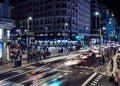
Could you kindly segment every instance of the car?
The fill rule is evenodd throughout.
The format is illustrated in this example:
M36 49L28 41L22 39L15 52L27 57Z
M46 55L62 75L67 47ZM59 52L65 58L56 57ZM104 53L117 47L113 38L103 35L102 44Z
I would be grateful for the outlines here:
M91 51L95 53L95 54L99 52L99 49L91 49Z
M66 66L71 66L84 63L87 61L85 60L83 60L79 58L73 58L75 59L70 59L65 61L64 64Z
M80 52L79 58L83 59L87 59L89 55L89 53L87 52L82 52L81 54Z
M90 51L90 48L88 47L83 47L79 50L82 52Z

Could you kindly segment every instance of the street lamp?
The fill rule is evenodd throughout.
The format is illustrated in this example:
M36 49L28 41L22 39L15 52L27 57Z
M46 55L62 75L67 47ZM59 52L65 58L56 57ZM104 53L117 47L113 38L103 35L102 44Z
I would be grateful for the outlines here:
M32 17L28 17L27 20L27 46L29 46L29 21L32 20Z
M47 42L47 38L48 34L47 30L48 32L48 28L46 27L43 28L46 30L46 44Z
M97 17L100 13L96 11L95 14Z
M104 32L103 33L102 39L103 37L103 43L106 43L106 33ZM107 31L106 30L106 27L103 26L102 29L103 31Z
M103 30L107 29L105 27L101 28L101 13L97 12L95 12L96 18L96 30L97 28L97 15L99 19L99 26L98 24L99 32L99 51L102 55L101 50L101 38L103 41L102 30ZM101 60L103 64L102 58L101 56L100 60L101 58Z
M65 41L66 33L66 28L68 25L68 23L65 23L64 26L64 39Z
M99 28L98 26L99 30L99 36L100 34L99 41L99 50L101 51L100 47L101 45L101 40L102 36L100 24L101 20L101 14L100 13L96 11L95 13L96 19L96 30L97 28L97 15L99 18ZM104 27L103 29L105 29Z
M32 17L28 17L27 20L27 30L25 30L27 33L27 41L26 39L27 43L27 54L29 54L29 21L32 20ZM28 61L29 64L29 59ZM27 57L29 58L29 56Z
M95 23L95 28L97 31L98 24L97 17L99 16L99 12L97 11L93 14L96 16Z
M106 30L106 28L104 27L101 29Z

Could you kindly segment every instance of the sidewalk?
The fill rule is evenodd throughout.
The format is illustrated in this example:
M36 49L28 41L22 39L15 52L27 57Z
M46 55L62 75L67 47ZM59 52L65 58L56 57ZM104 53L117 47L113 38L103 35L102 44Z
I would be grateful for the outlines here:
M10 71L10 70L22 67L32 64L36 63L34 60L31 62L29 64L27 59L22 59L22 66L14 68L13 69L14 65L14 62L7 62L0 65L0 72L3 71ZM62 56L64 54L53 54L51 55L45 59L40 60L40 61L53 58L61 55Z
M19 68L30 65L31 64L37 63L35 61L28 63L27 59L23 59L22 62L22 66L21 67L13 68L14 67L14 63L13 62L9 62L5 64L1 65L0 66L0 73L1 73L13 70ZM73 51L75 52L68 53L58 54L54 54L50 56L45 59L40 60L39 62L48 63L48 62L52 62L57 60L61 60L67 58L74 57L77 55L71 55L70 57L69 54L72 54L76 52L80 52L78 51ZM69 56L65 56L66 55L67 55ZM56 59L56 57L57 57L57 58Z
M120 56L120 53L117 53L112 57L113 61L113 70L111 70L111 62L110 61L106 62L103 66L96 67L94 70L94 71L108 76L112 76L110 75L116 72L118 72L119 76L120 74L120 69L117 68L117 61L116 63L117 58L116 58L119 54Z

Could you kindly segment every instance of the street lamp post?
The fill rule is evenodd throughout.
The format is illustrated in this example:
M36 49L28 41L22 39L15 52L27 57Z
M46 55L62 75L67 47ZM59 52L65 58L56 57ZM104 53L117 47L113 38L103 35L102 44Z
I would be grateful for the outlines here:
M47 27L44 27L46 31L46 44L47 42L48 31L47 33L48 29Z
M29 54L29 21L32 20L32 17L28 17L27 20L27 31L26 29L27 33L27 41L26 39L27 43L27 54ZM31 59L29 57L28 55L28 64Z
M96 20L98 20L99 12L96 11L95 14L96 17L95 22L95 29L97 30L98 25L98 21Z
M64 41L66 37L66 28L68 25L68 23L65 23L64 28Z
M103 32L104 35L102 36L103 40L103 43L106 43L105 33ZM106 28L107 27L102 27L102 31L103 29L105 32Z
M97 15L99 18L99 51L101 51L100 47L101 45L101 39L102 37L100 25L101 14L99 12L95 12L96 20L96 30L97 28L97 24L98 26L97 21Z
M29 21L32 20L32 17L28 17L27 20L27 46L29 46Z

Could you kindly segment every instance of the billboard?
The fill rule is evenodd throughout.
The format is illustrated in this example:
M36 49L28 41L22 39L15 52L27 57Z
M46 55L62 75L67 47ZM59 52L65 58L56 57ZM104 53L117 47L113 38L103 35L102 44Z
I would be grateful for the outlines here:
M0 42L0 59L2 59L3 51L3 42Z
M3 29L0 28L0 39L2 39L3 33Z
M10 39L10 30L7 30L7 39Z

